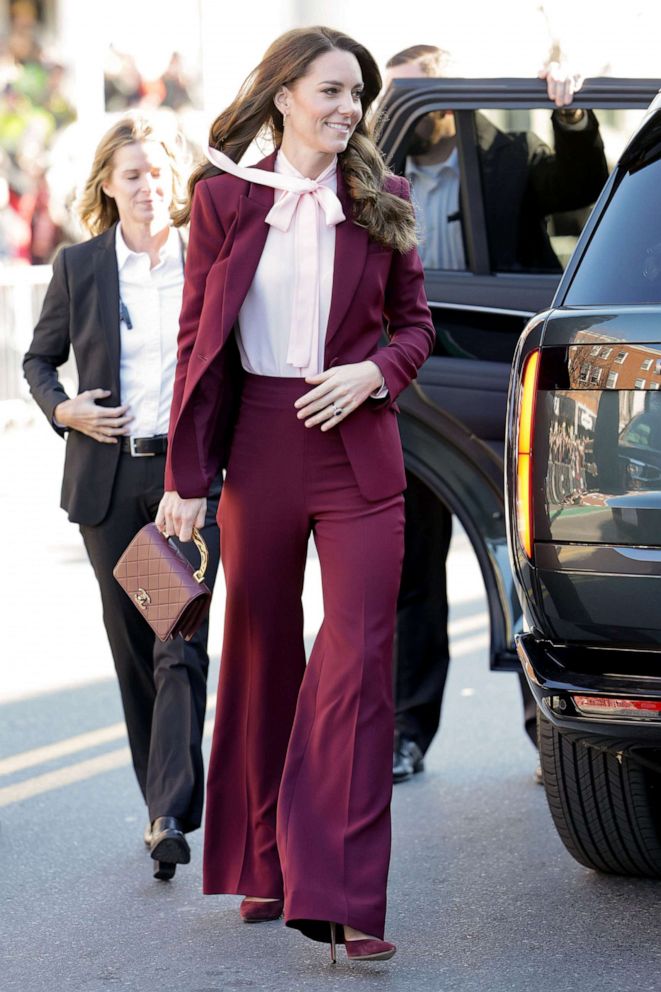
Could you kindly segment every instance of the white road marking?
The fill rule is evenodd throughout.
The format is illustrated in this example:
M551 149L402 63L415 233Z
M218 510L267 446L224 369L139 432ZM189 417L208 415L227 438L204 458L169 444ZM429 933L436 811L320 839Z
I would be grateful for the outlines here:
M31 777L15 784L0 788L0 808L32 798L38 795L71 785L131 764L129 747L122 747L92 758L75 763L56 770ZM211 734L214 721L210 719L205 722L204 730L205 734ZM123 723L102 729L108 732L120 727L122 736L125 732ZM49 751L48 747L14 756L17 760L37 751ZM95 736L93 733L69 739L69 742L77 741L81 738ZM4 765L13 759L5 759ZM58 742L62 745L68 742Z

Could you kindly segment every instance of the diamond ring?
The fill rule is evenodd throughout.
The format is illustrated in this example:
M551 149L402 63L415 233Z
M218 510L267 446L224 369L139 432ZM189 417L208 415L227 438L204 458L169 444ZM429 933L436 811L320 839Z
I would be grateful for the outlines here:
M335 416L339 416L343 413L342 408L335 403L332 404L333 414Z

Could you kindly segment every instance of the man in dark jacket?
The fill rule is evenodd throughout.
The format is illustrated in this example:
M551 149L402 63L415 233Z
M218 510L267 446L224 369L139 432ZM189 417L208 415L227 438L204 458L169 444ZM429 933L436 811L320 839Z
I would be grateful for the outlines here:
M546 218L556 213L576 210L593 204L606 180L608 172L597 121L593 112L569 107L574 93L581 85L581 78L566 73L555 63L549 63L540 74L546 79L549 98L557 104L552 116L554 149L532 132L503 132L483 114L475 113L476 141L479 153L488 244L493 271L561 272L561 266L550 242ZM417 477L407 471L405 555L398 607L395 685L396 725L393 767L394 782L399 782L424 769L423 757L438 728L449 659L447 624L448 611L445 566L451 538L452 514ZM460 205L460 174L453 112L440 110L424 115L417 126L404 168L411 185L421 233L420 252L425 268L461 270L467 268ZM387 62L386 85L394 78L447 76L448 54L433 46L418 45L398 53ZM534 701L521 674L525 730L536 744Z

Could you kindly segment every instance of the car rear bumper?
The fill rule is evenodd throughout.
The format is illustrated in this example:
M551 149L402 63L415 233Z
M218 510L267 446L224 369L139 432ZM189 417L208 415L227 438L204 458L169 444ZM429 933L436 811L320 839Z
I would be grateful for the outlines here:
M613 738L636 747L661 747L661 715L644 711L623 717L609 713L605 715L588 715L580 711L576 702L577 696L605 699L640 700L652 703L661 703L661 653L560 646L536 639L531 633L516 637L517 652L535 699L542 712L558 729L601 738Z

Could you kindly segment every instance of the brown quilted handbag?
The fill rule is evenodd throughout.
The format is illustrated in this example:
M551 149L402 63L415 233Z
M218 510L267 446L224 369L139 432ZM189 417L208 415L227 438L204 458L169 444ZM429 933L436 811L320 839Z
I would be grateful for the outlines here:
M208 561L208 551L203 538L197 529L193 529L193 539L201 555L200 568L196 571L177 546L160 532L154 523L149 523L140 529L119 559L113 571L114 576L161 641L173 639L180 633L187 642L207 617L212 593L203 581Z

